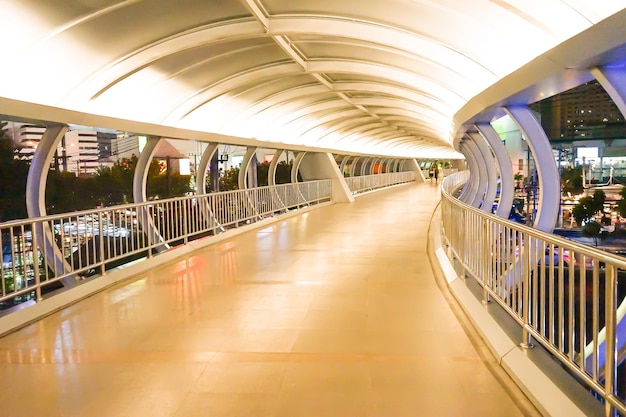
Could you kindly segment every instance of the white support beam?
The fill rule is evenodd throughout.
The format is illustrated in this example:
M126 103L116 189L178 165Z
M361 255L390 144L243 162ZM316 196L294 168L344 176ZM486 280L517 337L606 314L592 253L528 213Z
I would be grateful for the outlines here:
M464 142L468 149L470 158L474 159L477 170L477 174L475 178L473 199L468 203L477 208L482 208L484 204L484 200L487 187L487 174L485 166L487 162L483 158L475 142L470 138Z
M301 163L303 158L306 156L307 152L300 152L296 154L292 167L291 174L291 183L296 184L298 181L298 174Z
M275 153L270 164L268 171L268 185L271 186L275 186L276 184L276 173L279 160L282 155L285 151L282 149L278 149Z
M469 177L467 183L463 187L459 196L459 199L463 202L467 204L472 204L469 202L473 201L477 186L476 185L476 178L478 174L478 168L464 140L459 143L459 149L461 153L465 156L468 167L469 173Z
M241 191L248 188L247 180L249 167L254 155L256 154L257 147L248 147L240 167L238 178L238 186Z
M29 218L46 216L47 212L45 203L46 185L51 163L58 146L68 129L67 125L49 124L46 129L35 151L28 173L26 185L26 207ZM36 223L34 230L39 246L42 247L42 253L46 256L53 259L46 259L52 266L56 275L61 275L71 272L71 267L67 262L55 242L53 231L42 223ZM65 286L75 285L75 279L66 278L62 281Z
M146 144L139 157L135 169L133 180L133 198L135 203L143 203L147 201L147 180L150 164L157 146L161 138L159 137L149 137ZM156 226L152 217L144 205L138 211L138 219L142 228L148 237L151 244L164 241ZM164 244L157 248L157 251L162 251L168 249L170 245Z
M202 155L196 174L196 194L205 194L205 187L209 165L215 154L218 148L218 143L209 143ZM220 224L206 198L200 198L198 202L201 208L199 212L203 219L211 228L216 227L222 232L226 230Z
M209 165L214 155L218 148L218 143L209 143L203 153L199 164L197 169L196 176L196 194L205 194L205 187ZM201 189L198 187L202 187Z
M509 218L514 198L514 180L511 160L507 150L499 136L491 124L485 123L480 123L475 126L485 139L493 151L500 171L500 197L497 209L495 214L500 217L507 219Z
M348 162L351 157L350 155L346 155L342 158L339 169L342 174L343 175L345 168Z
M496 167L496 161L486 141L479 133L468 133L469 136L476 145L484 163L487 184L483 204L481 205L481 209L486 212L491 213L497 193L498 183L498 177Z
M504 108L511 118L516 122L526 139L535 162L539 183L538 210L534 222L534 227L545 232L551 233L555 227L560 207L560 177L550 143L540 124L527 106L513 106Z
M336 163L331 153L306 153L306 157L302 157L299 169L304 181L309 181L327 179L331 179L332 197L333 201L339 203L350 203L354 201L354 197Z

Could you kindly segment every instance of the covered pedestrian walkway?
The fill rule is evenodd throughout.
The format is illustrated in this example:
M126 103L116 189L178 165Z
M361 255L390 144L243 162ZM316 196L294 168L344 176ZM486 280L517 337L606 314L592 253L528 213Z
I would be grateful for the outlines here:
M428 255L428 234L432 214L441 196L437 183L411 183L361 196L352 204L331 204L236 235L133 278L64 309L0 339L1 414L9 416L255 416L533 416L539 414L488 353L480 338L453 306Z

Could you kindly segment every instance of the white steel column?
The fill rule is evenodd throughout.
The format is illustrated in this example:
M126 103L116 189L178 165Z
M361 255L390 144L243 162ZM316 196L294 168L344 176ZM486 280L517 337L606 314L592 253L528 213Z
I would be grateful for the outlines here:
M468 180L462 187L459 193L458 199L463 202L467 204L468 195L470 187L471 181L471 176L470 163L467 157L465 148L462 143L458 143L455 148L459 152L464 155L465 159L464 159L466 167L469 172Z
M475 142L470 137L466 142L467 147L472 158L473 158L478 169L478 174L476 178L477 179L475 188L476 192L473 199L470 203L473 207L480 208L483 206L485 194L487 187L487 180L486 163L483 159L481 154Z
M343 157L339 168L342 175L344 174L344 170L347 163L351 157L350 155L347 155Z
M349 203L354 201L354 197L336 163L331 153L306 153L306 158L302 158L299 170L304 181L310 181L326 179L331 179L331 194L333 202Z
M46 126L46 129L35 151L28 173L26 187L26 207L29 218L47 216L45 199L47 179L52 159L58 146L68 129L66 125L51 124ZM71 267L65 260L63 255L55 242L54 235L50 227L46 227L41 223L36 223L34 232L41 247L41 252L44 257L52 256L52 259L46 259L58 275L65 274L71 272ZM74 285L76 281L72 278L63 279L64 286Z
M207 169L214 155L218 148L218 143L210 143L204 151L196 173L196 190L197 194L205 195L205 186L207 175ZM215 216L214 211L209 203L208 197L203 197L198 199L200 210L200 214L205 222L212 228L217 227L221 232L225 231ZM201 187L202 192L197 188Z
M298 182L298 178L297 178L301 163L304 157L306 156L307 152L299 152L295 157L291 172L291 183L295 183L294 184Z
M362 158L359 156L355 156L354 159L350 165L350 177L355 177L359 174L356 173L356 164L360 161L358 160Z
M493 127L487 123L480 123L475 126L485 139L495 154L500 173L500 198L497 209L495 214L502 218L509 219L514 197L514 183L512 165L510 157L501 139Z
M238 186L240 190L248 189L247 180L247 176L249 167L253 157L256 153L257 147L248 147L243 159L240 169L238 177Z
M366 172L366 168L372 158L370 157L366 157L364 162L362 163L360 172L360 176L364 176Z
M534 116L530 110L524 105L505 108L506 111L517 124L524 135L526 139L534 159L537 170L539 185L538 212L534 221L534 227L540 230L551 233L555 227L560 207L560 177L550 143L538 120Z
M149 137L146 144L137 161L133 178L133 199L135 203L143 203L147 201L147 180L149 168L157 145L161 138L159 137ZM156 226L152 217L144 205L138 211L138 219L147 236L149 237L149 243L154 244L164 241ZM156 249L158 252L168 249L170 245L164 244Z
M483 203L481 207L483 211L491 213L497 192L498 178L496 167L496 162L492 153L484 138L479 133L473 132L468 132L468 134L476 145L484 163L485 172L486 174L487 186Z
M218 147L218 143L210 143L204 151L201 158L196 174L196 194L205 194L205 187L207 175L207 169ZM202 191L200 193L200 185Z
M270 164L268 171L268 185L271 186L275 186L276 184L276 174L278 163L280 158L284 152L284 150L280 149L275 151L275 153Z
M478 168L475 160L469 149L465 140L462 140L459 145L460 151L465 157L468 165L469 171L469 177L468 181L462 190L459 199L465 203L470 205L476 195L478 186L477 185Z

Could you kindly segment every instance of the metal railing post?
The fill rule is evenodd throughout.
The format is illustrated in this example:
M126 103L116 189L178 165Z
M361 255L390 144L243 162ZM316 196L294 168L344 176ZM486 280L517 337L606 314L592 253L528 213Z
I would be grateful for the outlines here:
M34 230L34 226L35 225L31 226L32 243L33 263L33 267L35 279L35 285L36 301L38 302L43 299L42 295L41 286L41 278L39 264L39 243L37 237L37 235Z
M607 400L605 403L605 417L611 417L615 415L613 406L611 400L615 398L616 390L616 373L617 369L616 346L616 304L617 284L615 266L607 267L605 279L605 327L606 331L605 354L605 362L604 371L605 383L604 385L605 391L604 395Z
M530 280L530 270L531 260L530 255L531 247L533 247L534 239L530 237L523 248L523 258L518 260L519 268L512 270L519 275L518 284L518 292L521 285L522 293L522 303L521 307L522 315L522 339L520 346L525 349L529 349L533 347L531 336L529 330L531 313L530 309L531 303Z
M489 286L491 282L488 271L488 263L491 261L488 234L488 219L482 219L482 229L481 238L483 243L481 253L477 255L480 256L480 269L481 277L483 288L482 303L486 305L490 303L490 299Z

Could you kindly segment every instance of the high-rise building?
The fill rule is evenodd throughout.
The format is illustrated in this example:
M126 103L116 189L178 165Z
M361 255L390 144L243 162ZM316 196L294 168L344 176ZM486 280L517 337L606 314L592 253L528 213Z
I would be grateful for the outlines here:
M88 130L71 130L66 133L64 137L61 150L65 168L66 171L73 172L77 175L91 175L95 173L99 165L98 144L96 131Z
M594 139L626 139L626 123L623 116L608 94L597 81L592 81L536 103L530 106L541 114L541 123L550 141L576 141Z
M77 175L93 175L101 164L101 159L99 155L98 133L92 130L82 129L69 130L59 144L52 163L52 168L63 171L72 172ZM34 124L15 122L7 122L4 128L12 139L18 149L18 157L25 159L31 159L46 129L45 127Z

